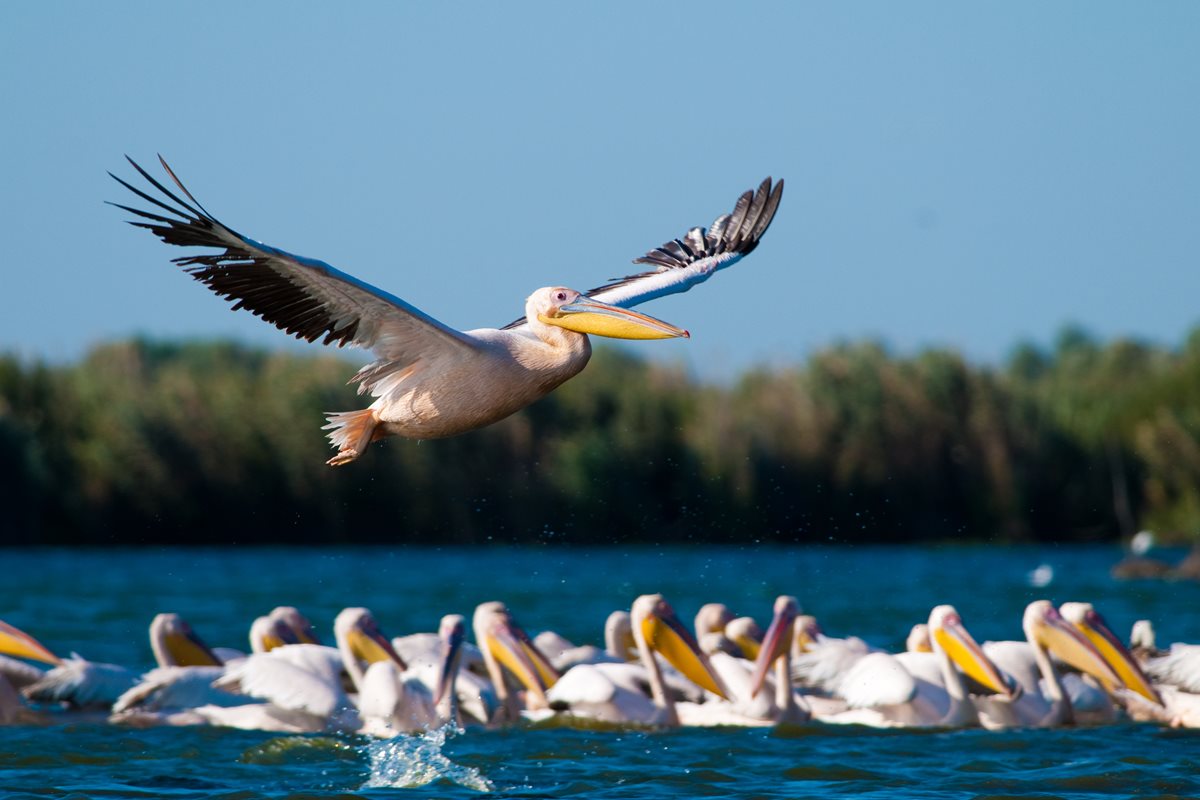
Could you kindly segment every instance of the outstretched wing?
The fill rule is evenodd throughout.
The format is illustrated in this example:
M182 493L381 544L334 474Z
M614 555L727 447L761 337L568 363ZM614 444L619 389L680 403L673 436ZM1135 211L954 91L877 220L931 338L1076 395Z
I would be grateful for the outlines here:
M729 267L754 250L775 216L785 183L782 179L773 185L771 177L766 177L755 191L746 191L738 199L731 213L718 217L707 230L702 227L691 228L683 237L672 240L633 261L652 267L646 271L613 280L585 293L591 298L622 307L629 308L661 296L683 292L706 280L716 271ZM516 328L524 324L524 319L509 324L506 328Z
M135 194L173 217L116 203L112 204L147 221L129 221L134 226L148 229L165 242L178 246L216 248L223 252L171 259L217 294L235 303L234 310L244 308L285 331L310 342L324 336L323 344L351 345L372 349L380 359L404 365L474 347L469 339L402 300L318 260L297 256L245 237L213 218L190 194L160 155L160 164L190 204L173 193L127 156L130 164L163 196L159 199L110 173L112 177Z

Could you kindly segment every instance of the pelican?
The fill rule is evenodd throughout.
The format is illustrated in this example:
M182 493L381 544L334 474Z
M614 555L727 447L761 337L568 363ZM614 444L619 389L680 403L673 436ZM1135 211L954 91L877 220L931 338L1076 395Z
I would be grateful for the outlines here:
M1155 687L1167 709L1170 723L1176 727L1200 728L1200 645L1175 643L1164 653L1153 655L1144 662L1145 672L1156 681ZM1143 631L1143 637L1148 633L1150 637L1150 648L1153 649L1153 631Z
M978 724L978 717L960 669L988 690L1006 698L1015 697L1018 691L1012 682L1004 678L974 640L951 605L939 605L931 611L928 624L932 652L905 652L893 656L880 652L872 652L858 660L843 679L840 689L851 707L848 711L820 717L825 722L864 724L875 727L960 727Z
M367 409L328 414L325 431L338 452L328 463L335 466L353 462L371 442L389 436L424 439L453 436L494 423L544 396L583 369L592 352L587 334L630 339L689 337L688 331L628 309L656 297L684 291L753 252L775 215L784 185L765 178L756 191L743 192L731 213L717 218L707 231L700 226L634 260L651 268L584 293L560 286L537 289L526 300L524 318L499 329L453 330L404 301L317 260L295 255L243 236L212 217L188 191L160 155L162 168L190 203L180 198L127 156L127 161L161 194L158 198L111 174L122 186L171 216L113 203L140 218L129 223L149 230L168 244L216 249L223 252L179 257L173 260L217 294L299 338L368 348L378 358L353 375L360 391L377 398Z
M1146 671L1113 633L1102 616L1091 603L1075 602L1062 604L1060 610L1064 618L1076 627L1095 647L1105 661L1120 677L1120 688L1104 685L1110 697L1134 719L1164 722L1183 727L1200 727L1200 697L1190 693L1187 682L1171 681L1171 674L1180 663L1187 663L1179 658L1187 651L1173 647L1171 653L1163 658L1146 661ZM1154 684L1147 673L1154 676L1160 683ZM1194 691L1200 684L1195 683L1189 688Z
M676 691L668 683L655 654L659 654L697 686L727 700L728 694L708 660L662 595L642 595L633 604L630 614L635 644L642 664L616 663L579 664L568 671L545 693L551 708L564 712L567 718L585 719L623 725L678 726L681 722L680 710L691 703L676 703ZM549 713L533 714L534 719L545 718Z
M477 645L483 656L500 707L488 724L503 724L520 720L523 711L539 711L550 707L545 691L559 680L559 673L533 642L502 602L490 601L477 605L473 618L473 628ZM523 694L506 680L511 674L524 690Z
M1076 714L1068 689L1050 657L1051 653L1073 667L1113 686L1120 680L1097 651L1047 600L1036 600L1027 605L1022 620L1026 641L986 642L982 648L992 662L1021 687L1020 694L1009 697L976 697L974 701L983 727L991 729L1022 727L1054 727L1075 722Z
M726 629L742 627L746 636L758 635L751 639L755 662L721 652L712 654L709 659L732 699L724 702L711 698L703 704L681 704L678 708L682 724L694 726L800 724L811 718L807 706L798 701L791 683L790 662L794 633L794 624L799 607L795 597L781 595L775 602L773 618L764 637L750 618L739 618L727 624ZM771 666L775 665L775 690L772 697L761 693ZM750 620L740 626L735 625L739 620Z

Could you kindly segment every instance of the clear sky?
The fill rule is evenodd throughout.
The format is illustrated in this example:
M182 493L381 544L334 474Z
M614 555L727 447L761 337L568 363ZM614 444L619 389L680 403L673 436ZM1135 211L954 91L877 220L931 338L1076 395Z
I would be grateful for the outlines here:
M692 331L693 340L630 344L646 356L683 361L700 375L728 375L753 364L791 362L835 341L877 336L904 354L929 345L953 346L974 360L999 361L1023 338L1048 345L1065 322L1078 322L1102 337L1127 335L1176 344L1200 316L1200 3L700 3L164 3L10 2L0 8L1 210L6 242L0 262L0 349L63 360L113 336L231 336L267 346L309 348L244 312L237 314L166 261L183 253L121 223L126 214L101 202L130 200L104 172L130 177L125 152L149 165L160 151L208 210L246 235L335 265L460 328L502 325L519 314L531 289L557 283L584 289L629 270L634 256L728 210L738 194L768 174L788 181L778 216L757 253L702 286L643 308Z

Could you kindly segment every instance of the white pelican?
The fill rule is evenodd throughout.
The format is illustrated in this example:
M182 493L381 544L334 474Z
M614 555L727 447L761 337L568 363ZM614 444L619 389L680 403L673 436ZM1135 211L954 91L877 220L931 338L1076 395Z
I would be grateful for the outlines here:
M1114 634L1103 617L1091 603L1062 603L1061 612L1094 646L1107 663L1120 677L1121 688L1116 690L1105 686L1113 700L1134 720L1165 722L1177 727L1200 727L1200 695L1194 694L1200 687L1200 649L1176 644L1166 656L1148 659L1142 666ZM1150 649L1153 649L1152 631L1150 633ZM1190 676L1187 666L1191 662Z
M801 724L811 717L807 706L798 701L792 687L790 665L795 623L799 607L795 597L781 595L775 602L773 619L761 641L753 640L754 662L720 653L711 655L710 659L732 699L725 702L710 700L702 704L681 704L678 711L683 725L742 725ZM773 696L761 692L773 664L776 670ZM725 628L736 625L736 619Z
M568 671L545 693L551 708L570 718L596 720L609 723L654 726L676 726L681 724L674 691L667 683L655 654L658 653L696 685L725 699L728 695L720 680L690 634L663 597L657 594L640 596L633 604L630 615L634 640L642 664L616 663L579 664ZM533 714L534 719L544 719L549 713Z
M1022 727L1054 727L1075 722L1076 716L1069 692L1050 657L1051 652L1064 662L1105 682L1115 684L1119 679L1093 646L1045 599L1030 602L1023 615L1022 626L1026 641L985 642L983 649L989 658L1022 688L1020 694L1012 697L994 696L976 696L974 700L982 726L991 729Z
M516 722L526 710L543 710L549 707L545 691L557 682L559 674L516 621L505 605L498 601L489 601L477 605L473 618L473 628L477 645L482 654L500 707L488 724L504 724ZM509 684L507 675L512 675L520 686Z
M1002 676L963 625L953 606L941 605L932 609L928 623L932 652L905 652L892 656L878 651L857 660L839 687L851 708L847 711L817 718L827 722L862 724L878 727L960 727L978 724L978 718L960 669L988 690L1005 697L1014 697L1018 689ZM896 701L907 694L909 699Z
M526 301L524 318L501 329L453 330L402 300L321 262L289 253L242 236L207 213L160 158L164 170L190 203L174 194L131 159L130 164L162 195L158 199L113 175L126 188L169 215L113 204L147 221L131 221L172 245L213 248L223 252L173 259L213 291L301 339L359 346L372 350L378 359L359 370L352 380L376 399L367 409L330 414L325 428L338 452L328 463L335 466L355 460L373 440L393 435L421 439L451 436L491 424L529 405L581 371L590 357L589 333L616 338L647 339L689 336L687 331L627 309L653 298L686 290L753 251L775 215L784 183L764 179L757 191L741 194L731 214L720 216L707 231L699 226L634 261L652 269L611 282L585 294L562 286L537 289Z
M498 701L494 687L488 677L482 653L476 646L463 640L455 631L461 616L452 614L443 618L436 633L416 633L391 638L392 645L402 661L410 667L421 671L427 683L432 686L430 676L446 664L447 649L452 648L455 654L454 713L458 725L475 724L486 725L496 714ZM445 716L449 709L439 709L439 715Z

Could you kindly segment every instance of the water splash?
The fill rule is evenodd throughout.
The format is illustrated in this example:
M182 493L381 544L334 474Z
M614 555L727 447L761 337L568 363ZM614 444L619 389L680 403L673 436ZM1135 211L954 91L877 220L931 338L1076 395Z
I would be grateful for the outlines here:
M370 743L362 748L370 760L370 774L362 789L383 787L408 788L423 786L441 779L481 792L490 792L494 790L493 784L475 768L455 764L441 751L447 739L464 731L448 725L419 735L402 735L389 739Z

